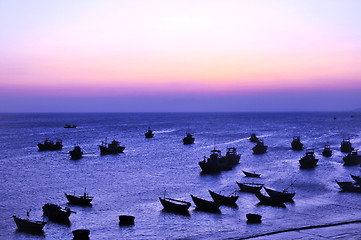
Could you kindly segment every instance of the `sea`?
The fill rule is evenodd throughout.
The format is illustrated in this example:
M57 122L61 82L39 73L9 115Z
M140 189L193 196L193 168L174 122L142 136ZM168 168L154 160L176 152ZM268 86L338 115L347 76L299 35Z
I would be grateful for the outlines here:
M72 231L78 229L90 229L90 239L360 239L361 194L342 192L334 180L351 181L350 174L361 175L360 166L343 166L343 158L346 154L340 152L340 142L348 137L355 149L361 149L361 112L298 112L294 113L0 113L0 239L73 239ZM254 194L239 191L236 181L246 183L261 183L265 186L280 191L291 186L296 193L293 203L287 203L285 208L261 205ZM227 147L235 147L241 155L240 163L231 170L215 174L202 174L198 163L215 148L225 154ZM220 206L220 213L203 212L195 208L190 194L211 201L208 189L228 196L235 192L239 197L236 207ZM62 207L68 207L75 212L70 215L70 225L55 223L43 216L42 206L47 203L57 204ZM18 231L12 215L25 218L30 208L29 219L47 221L42 235L35 235ZM159 198L164 196L192 202L188 215L164 212ZM125 147L124 154L100 156L99 146L107 137L107 141L117 140ZM68 205L65 193L81 195L85 192L93 197L92 206L87 207ZM299 160L304 155L307 148L313 148L319 162L315 168L308 170L300 169ZM253 132L269 146L266 154L254 156L249 138ZM38 151L37 145L47 138L53 140L62 139L64 149L57 151ZM119 226L118 215L135 215L135 224L131 226ZM85 154L80 160L71 160L68 153L77 143ZM301 151L292 151L291 142L294 136L299 136L305 148ZM246 213L262 214L262 222L258 224L247 223ZM322 150L327 141L330 145L334 155L328 158L322 156ZM261 178L246 178L241 170L261 172ZM185 146L181 140L190 132L195 138L194 144ZM154 138L146 139L144 135L149 126L154 132ZM77 128L64 128L64 124L76 124Z

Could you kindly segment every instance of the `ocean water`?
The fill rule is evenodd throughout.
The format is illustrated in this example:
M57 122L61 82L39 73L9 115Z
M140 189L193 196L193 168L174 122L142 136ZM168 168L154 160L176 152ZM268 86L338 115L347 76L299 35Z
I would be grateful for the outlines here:
M344 167L342 158L345 154L340 152L340 141L348 136L356 149L361 149L361 113L116 113L0 114L0 239L72 239L72 230L83 228L90 229L90 239L233 239L250 237L265 233L300 227L359 220L361 194L340 192L335 180L351 180L350 174L361 175L359 166ZM29 218L43 220L42 207L47 202L68 207L64 193L83 194L85 187L88 194L94 197L92 207L68 206L77 213L70 216L71 226L50 222L44 227L44 235L38 236L17 231L12 216L26 217L26 210L32 209ZM295 180L294 189L296 193L293 203L287 203L285 208L258 205L258 199L252 194L240 192L235 181L248 182L253 180L244 177L242 170L256 171L262 174L260 178L253 181L277 190L285 189ZM357 239L361 238L360 223L334 227L290 232L261 237L255 239ZM233 170L211 175L203 175L197 163L215 147L225 153L226 148L233 146L242 154L239 164ZM236 191L239 196L237 208L221 206L219 214L196 211L190 194L206 199L211 200L208 189L226 194ZM305 148L313 147L319 162L314 170L300 170L298 161L306 151L291 151L292 136L300 136ZM192 202L188 216L164 212L158 198L166 192L166 196ZM98 145L106 138L119 140L126 148L123 154L100 156ZM46 138L63 140L63 151L38 152L37 144ZM251 133L256 133L269 147L265 155L252 155L253 144L248 139ZM86 154L82 159L73 161L67 153L75 144L79 144ZM135 215L135 226L122 227L118 225L118 215ZM257 213L263 216L262 224L246 224L246 213ZM321 153L326 140L331 145L333 156L325 159ZM182 140L187 131L196 138L194 145L183 145ZM155 134L153 139L145 139L144 135L150 125ZM78 124L76 129L64 129L64 124Z

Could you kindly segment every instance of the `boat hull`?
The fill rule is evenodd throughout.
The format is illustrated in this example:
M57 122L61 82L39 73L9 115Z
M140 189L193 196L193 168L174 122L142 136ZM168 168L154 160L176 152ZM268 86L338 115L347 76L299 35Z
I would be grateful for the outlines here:
M295 195L295 193L283 192L277 191L264 187L265 191L267 192L270 197L278 198L284 201L291 202L293 202L293 198Z
M73 230L72 232L74 237L73 240L84 240L89 239L90 230L86 229L76 229L78 230Z
M241 191L253 193L256 193L260 191L263 186L263 184L249 183L245 184L245 183L236 182L239 187Z
M221 204L218 202L210 201L199 198L192 195L191 196L193 201L196 206L197 209L205 211L214 212L220 212L219 208Z
M236 204L237 199L238 201L239 196L224 196L216 193L210 190L209 191L209 192L211 196L214 201L214 202L218 202L222 205L235 206Z
M134 218L134 216L126 215L120 215L119 218L119 225L134 225L135 216Z
M46 204L42 207L43 209L43 211L44 215L48 216L49 219L58 222L67 223L71 222L69 220L69 217L71 213L70 209L67 208L66 211L62 210L59 206L52 204Z
M100 150L100 154L103 155L112 154L116 154L123 153L123 152L125 148L125 147L120 146L115 148L108 148L103 146L99 146Z
M342 190L342 191L346 192L350 192L361 193L361 188L360 186L356 186L351 182L341 182L336 180L336 182Z
M91 201L94 199L91 197L85 197L84 199L84 196L78 196L70 195L65 193L65 195L69 203L69 204L78 205L84 206L91 205Z
M271 197L263 195L261 192L258 192L255 194L258 199L259 199L260 203L264 205L275 206L282 207L286 207L283 200L282 200L278 198Z
M242 171L245 175L247 177L259 178L261 174L252 173L250 172Z
M184 201L168 198L160 198L159 196L159 199L165 211L177 212L182 213L187 213L189 208L191 205L191 203Z
M248 223L260 223L262 220L261 221L262 217L262 216L258 214L254 214L248 213L250 214L246 214L247 222Z
M13 218L16 224L19 231L22 231L31 233L35 233L39 234L43 233L43 227L45 226L46 222L40 221L31 221L26 219L22 219L17 217L13 215Z

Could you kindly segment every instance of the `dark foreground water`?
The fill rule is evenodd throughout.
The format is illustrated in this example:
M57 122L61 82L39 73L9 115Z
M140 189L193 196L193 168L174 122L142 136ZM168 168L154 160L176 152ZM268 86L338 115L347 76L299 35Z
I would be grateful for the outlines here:
M340 143L344 137L349 137L356 150L361 148L361 113L195 113L135 114L112 113L95 114L0 114L0 239L72 239L72 230L80 228L91 229L90 239L225 239L242 238L285 229L355 220L361 219L360 194L339 192L335 179L350 180L350 173L360 175L360 166L344 167L340 150ZM92 207L69 206L76 213L70 216L71 226L50 222L44 227L44 236L34 236L16 231L12 214L25 218L27 209L32 209L30 218L43 219L41 206L48 202L68 206L63 192L82 194L85 187L94 198ZM238 208L222 207L220 214L197 211L191 206L189 216L163 212L158 197L163 196L165 189L168 197L191 201L191 194L210 200L208 189L227 194L237 191L239 195ZM258 201L254 195L238 191L237 181L252 181L244 177L242 170L254 170L262 174L261 178L254 180L272 188L281 190L296 180L294 203L284 208L257 205ZM201 175L198 163L215 146L223 152L232 145L242 154L240 164L232 170L215 175ZM289 232L256 239L295 239L299 238L332 239L357 239L361 237L360 224L349 224L335 227ZM298 160L304 155L304 151L296 152L290 149L291 138L298 135L306 147L314 147L319 163L315 170L300 170ZM100 156L98 146L105 137L118 139L126 148L124 154ZM48 152L38 152L37 144L46 138L62 138L64 147L62 151ZM251 149L254 145L247 139L254 131L270 147L265 155L253 156ZM67 153L75 144L79 144L87 154L80 160L72 161ZM135 215L135 225L130 227L119 227L118 216L122 214ZM260 224L247 224L245 215L250 212L262 214L264 221ZM326 140L330 143L334 153L331 158L323 158L321 153ZM183 145L182 140L188 130L196 139L195 144L188 146ZM155 133L154 139L145 139L144 134L150 124ZM63 129L64 124L78 124L77 129Z

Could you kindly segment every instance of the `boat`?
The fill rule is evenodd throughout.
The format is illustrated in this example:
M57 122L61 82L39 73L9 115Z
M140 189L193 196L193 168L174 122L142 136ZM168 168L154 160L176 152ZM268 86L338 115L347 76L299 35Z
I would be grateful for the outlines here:
M233 148L227 148L227 152L225 156L221 156L221 151L214 148L211 152L210 156L208 159L205 155L203 160L199 162L199 166L201 167L202 171L202 173L217 173L223 171L231 170L233 167L239 163L240 156L241 155L236 153L236 148L232 147Z
M211 196L214 201L214 202L218 202L222 205L235 206L236 204L236 202L239 197L240 196L235 195L235 193L234 193L230 195L226 196L219 194L216 193L210 190L208 190Z
M277 206L282 207L286 207L283 200L278 198L268 196L264 195L260 192L256 192L255 194L258 199L259 199L260 203L264 205Z
M69 223L69 217L72 212L69 208L61 209L61 207L57 205L47 203L42 207L44 215L48 216L49 219L55 221L60 222Z
M288 190L289 187L284 189L283 191L278 191L268 188L264 187L265 190L270 197L272 197L280 199L284 201L285 202L293 202L293 197L294 197L296 193L294 191L290 192ZM290 185L291 186L292 186L294 182Z
M64 128L76 128L77 126L78 125L73 125L65 124Z
M260 191L263 186L263 184L255 183L244 183L236 182L240 189L240 190L245 192L256 193Z
M223 158L223 162L224 160L226 163L226 165L232 166L232 167L238 164L239 164L239 159L240 161L241 154L237 154L237 151L235 147L228 147L227 150L226 154Z
M360 154L359 156L357 151L352 151L352 152L347 155L348 156L343 157L344 165L347 166L351 166L360 164L361 160L361 156Z
M247 215L246 213L247 223L260 223L262 218L262 216L258 214L256 214L248 213Z
M322 155L325 157L331 157L332 155L332 151L329 144L327 143L326 143L323 150Z
M183 142L185 146L186 145L193 144L195 139L190 133L186 133L186 137L183 138Z
M110 143L108 145L107 141L107 137L105 141L105 143L103 140L101 145L99 145L101 155L112 154L114 154L123 153L123 152L125 148L124 146L120 146L120 142L115 140L115 139Z
M242 170L242 171L245 175L245 177L249 177L258 178L262 175L260 174L259 174L254 171L253 172L249 172Z
M45 138L47 139L43 142L45 143L38 143L39 152L40 151L45 151L47 150L52 151L57 150L61 150L63 146L62 144L62 140L58 139L55 144L52 140L49 140L49 138Z
M187 213L189 208L191 205L191 203L189 202L184 201L170 198L162 197L164 198L159 197L159 199L164 208L165 211L168 211L182 213Z
M300 166L300 168L305 169L313 168L317 165L318 161L319 160L315 158L314 150L311 148L309 149L307 149L307 150L304 157L303 157L299 160Z
M356 184L361 186L361 177L359 176L355 176L357 175L350 174L351 178L356 182Z
M135 217L134 216L126 215L120 215L119 218L119 225L134 225L134 221Z
M353 182L347 181L337 181L336 179L336 182L342 190L342 191L347 192L352 192L361 193L361 186L357 185L356 186Z
M42 221L36 221L27 219L23 219L15 216L14 214L13 217L19 231L22 231L31 233L35 233L39 234L43 233L43 227L45 226L46 222ZM28 211L28 215L29 217L29 213Z
M69 153L71 157L71 159L76 160L80 159L81 157L82 159L83 152L81 150L80 146L76 145L75 145L73 150L69 151Z
M353 151L355 149L352 146L351 141L350 143L350 138L344 138L342 142L341 143L341 152L348 153Z
M249 137L250 142L258 142L258 138L255 133L252 133L250 139Z
M263 140L259 139L257 142L256 146L255 146L252 148L253 152L253 154L262 154L266 153L266 152L268 148L268 146L265 146Z
M86 192L84 192L84 194L79 196L73 195L68 194L64 193L67 199L69 204L85 206L91 205L91 201L93 200L93 197L86 194Z
M149 126L148 129L148 130L145 134L145 138L153 138L154 137L154 133L153 132L150 128Z
M214 212L218 212L220 211L219 208L221 204L218 202L205 200L191 195L193 201L196 206L196 208L200 210Z
M294 135L293 140L291 143L292 150L296 150L299 151L303 149L303 145L300 140L300 136L295 136Z
M91 239L89 238L90 230L86 229L76 229L78 230L73 230L72 232L74 237L73 240L82 240Z

